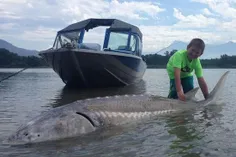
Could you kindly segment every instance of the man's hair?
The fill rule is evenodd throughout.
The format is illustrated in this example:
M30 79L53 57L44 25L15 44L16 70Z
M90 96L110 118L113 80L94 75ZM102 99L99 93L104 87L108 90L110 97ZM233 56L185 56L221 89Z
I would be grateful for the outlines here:
M202 54L205 48L205 44L203 40L199 38L195 38L191 40L187 47L188 48L192 47L190 46L195 46L201 49L202 50Z

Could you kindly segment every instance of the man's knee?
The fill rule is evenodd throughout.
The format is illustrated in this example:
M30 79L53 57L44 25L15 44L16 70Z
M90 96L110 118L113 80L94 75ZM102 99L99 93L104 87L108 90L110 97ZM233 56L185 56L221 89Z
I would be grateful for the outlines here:
M168 98L173 99L178 99L177 92L176 91L172 91L170 92L169 93Z

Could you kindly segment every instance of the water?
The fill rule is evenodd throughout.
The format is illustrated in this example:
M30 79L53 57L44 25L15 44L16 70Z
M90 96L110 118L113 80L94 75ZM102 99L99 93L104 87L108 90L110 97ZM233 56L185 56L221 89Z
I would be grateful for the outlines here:
M0 156L20 157L33 156L71 156L102 156L106 157L115 156L187 156L195 157L214 156L235 156L236 152L236 140L235 136L236 122L235 118L236 110L235 104L236 100L235 96L236 92L236 70L228 69L231 71L227 79L227 83L220 99L217 105L212 105L193 113L185 113L181 115L166 117L146 122L137 126L126 128L116 128L107 130L103 130L89 137L68 139L55 142L50 142L42 144L19 146L11 146L0 144ZM105 96L121 94L141 94L146 93L166 96L168 92L169 81L165 69L148 69L145 74L143 80L138 84L128 87L120 88L89 90L68 90L58 76L50 69L28 69L0 83L0 142L17 129L23 123L34 117L42 112L58 106L64 105L79 99L84 99L90 97ZM227 69L207 69L203 71L210 90L211 90L220 77ZM0 69L0 79L20 70L21 69ZM201 92L197 92L197 98L203 98ZM196 79L194 84L197 85Z

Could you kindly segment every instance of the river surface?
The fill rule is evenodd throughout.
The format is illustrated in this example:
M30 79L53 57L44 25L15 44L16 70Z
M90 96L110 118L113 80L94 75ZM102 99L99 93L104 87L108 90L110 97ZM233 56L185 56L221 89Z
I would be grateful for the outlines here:
M99 156L103 157L120 156L140 156L144 157L157 156L185 156L194 157L217 156L221 157L226 156L236 156L236 69L205 69L204 72L205 79L211 91L218 80L225 71L230 70L225 87L219 100L216 104L205 107L204 109L189 113L184 113L180 115L164 117L142 123L133 127L104 130L88 137L80 138L75 138L53 142L47 142L42 144L18 146L11 146L0 143L0 156L3 157L7 156L12 157L50 157L54 156L61 157L67 156L74 157L84 156L86 157ZM147 69L142 81L135 85L119 88L113 88L86 90L67 89L57 74L50 69L28 69L6 80L0 82L0 142L12 133L22 124L43 112L62 105L81 99L105 96L129 94L155 94L163 96L167 96L169 87L169 81L165 69ZM22 69L0 69L0 80L20 70ZM197 99L203 99L201 92L197 92ZM198 85L195 78L195 86Z

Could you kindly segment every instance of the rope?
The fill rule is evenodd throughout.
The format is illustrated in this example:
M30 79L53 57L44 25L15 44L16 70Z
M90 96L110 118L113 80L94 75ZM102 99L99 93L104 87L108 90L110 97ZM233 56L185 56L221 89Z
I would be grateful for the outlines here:
M28 68L25 68L11 75L4 78L0 80L0 83L5 80L9 79L9 78L14 76L23 71L27 69Z

